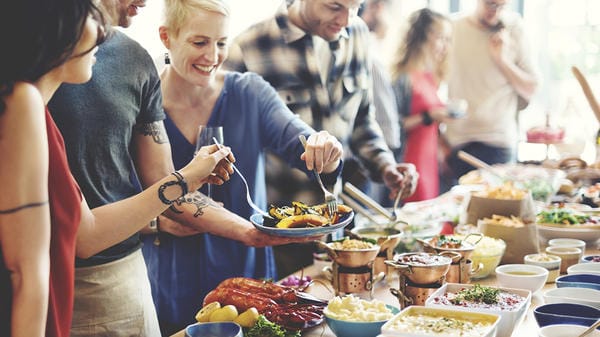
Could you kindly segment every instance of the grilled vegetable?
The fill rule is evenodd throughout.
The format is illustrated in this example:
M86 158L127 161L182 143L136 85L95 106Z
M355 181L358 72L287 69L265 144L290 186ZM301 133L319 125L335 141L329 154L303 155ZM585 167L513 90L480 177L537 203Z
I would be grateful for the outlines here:
M309 206L301 202L294 201L291 206L287 205L281 206L270 205L268 212L273 218L264 217L263 224L268 227L287 228L310 227L323 226L338 223L340 216L352 212L351 208L342 204L338 204L338 212L332 216L329 215L326 204L321 204L313 206Z
M283 219L278 222L276 226L278 228L287 228L310 227L318 227L323 226L329 224L329 219L323 216L315 214L306 214L302 215L294 215Z

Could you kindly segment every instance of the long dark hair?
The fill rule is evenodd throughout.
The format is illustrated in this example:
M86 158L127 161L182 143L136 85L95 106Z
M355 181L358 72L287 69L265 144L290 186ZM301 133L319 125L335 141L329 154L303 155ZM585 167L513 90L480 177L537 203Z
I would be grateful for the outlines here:
M409 18L409 28L405 36L398 49L392 71L392 77L395 79L401 74L407 71L407 68L411 60L422 57L423 49L428 40L428 36L437 23L447 21L447 17L428 8L423 8L411 14ZM435 75L439 78L444 76L446 71L444 63L437 71Z
M21 81L34 82L51 70L67 61L71 57L78 57L72 54L83 33L86 20L90 15L99 22L98 44L102 42L105 36L105 21L103 15L95 4L95 0L11 0L3 2L0 6L0 45L4 49L0 54L0 114L5 110L4 97L11 93L15 83Z

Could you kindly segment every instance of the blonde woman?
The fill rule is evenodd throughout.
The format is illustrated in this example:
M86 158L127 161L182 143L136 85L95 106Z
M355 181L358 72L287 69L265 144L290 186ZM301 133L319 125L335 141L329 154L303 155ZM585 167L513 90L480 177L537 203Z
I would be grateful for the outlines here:
M398 111L402 112L403 144L403 153L405 162L414 164L420 177L415 193L405 201L416 201L430 199L438 196L439 192L438 162L437 158L438 150L438 123L447 117L447 110L437 93L439 85L446 77L448 49L451 37L451 23L446 17L427 8L424 8L413 13L409 19L409 28L404 37L397 53L397 59L392 70L393 76L393 85L399 106Z
M256 74L222 71L221 67L228 55L230 11L224 0L167 0L165 4L165 24L159 28L160 38L169 52L170 61L161 76L161 85L166 116L165 125L170 140L173 159L176 169L194 154L195 140L199 125L223 126L224 144L231 148L236 157L236 165L248 181L253 200L262 208L266 210L265 149L275 152L292 166L307 172L315 167L329 183L334 182L341 168L342 145L327 132L316 132L291 112L268 83ZM240 236L245 231L224 237L208 233L182 238L162 235L159 246L153 245L150 237L143 247L163 335L168 335L192 323L205 295L223 280L233 276L242 276L260 278L277 278L272 247L250 247L248 239ZM234 174L229 182L213 190L213 198L223 203L225 208L247 219L253 213L245 198L245 188L239 176ZM306 154L298 138L301 133L309 139Z

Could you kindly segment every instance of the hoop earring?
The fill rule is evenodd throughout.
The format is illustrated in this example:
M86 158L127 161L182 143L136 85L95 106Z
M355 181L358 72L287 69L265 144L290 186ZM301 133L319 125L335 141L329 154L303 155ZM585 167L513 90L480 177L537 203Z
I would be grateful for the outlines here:
M165 53L164 57L164 61L166 65L169 65L171 63L170 58L168 53Z

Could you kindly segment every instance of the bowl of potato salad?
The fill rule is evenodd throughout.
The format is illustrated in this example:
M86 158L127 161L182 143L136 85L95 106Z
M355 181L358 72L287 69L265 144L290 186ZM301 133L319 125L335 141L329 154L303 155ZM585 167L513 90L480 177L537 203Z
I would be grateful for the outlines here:
M337 296L330 300L327 307L324 310L325 321L334 334L339 337L375 337L380 334L382 326L391 318L401 311L397 308L386 304L379 300L365 300L351 294L342 297Z

